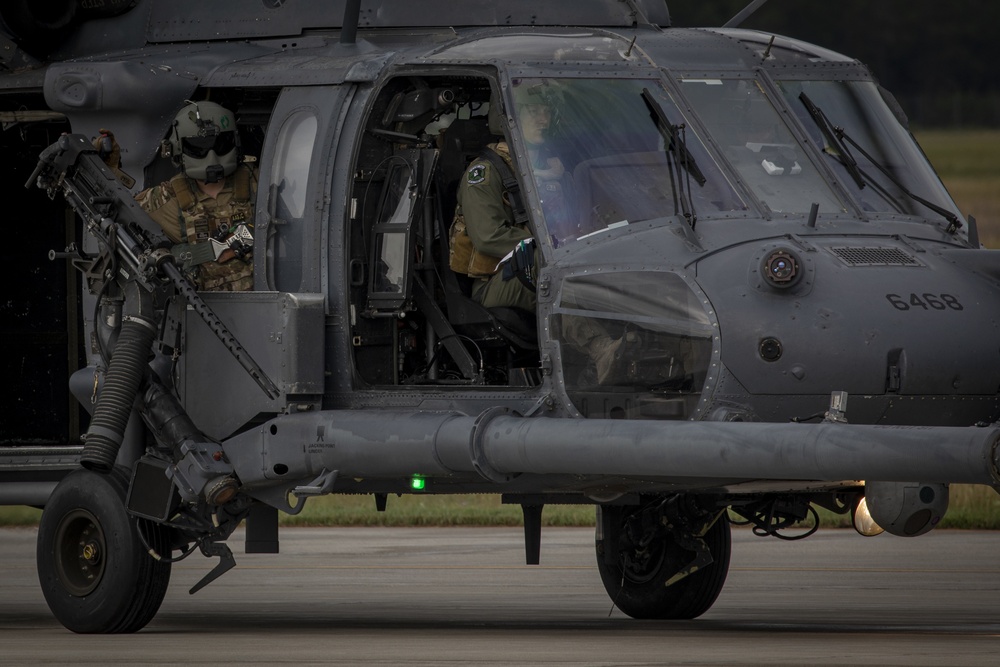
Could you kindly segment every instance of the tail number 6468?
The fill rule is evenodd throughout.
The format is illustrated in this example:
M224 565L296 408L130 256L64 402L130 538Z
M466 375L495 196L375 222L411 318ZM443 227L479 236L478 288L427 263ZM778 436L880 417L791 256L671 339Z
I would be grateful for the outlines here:
M886 298L897 310L906 311L919 308L925 310L949 310L962 311L964 307L956 296L949 294L936 294L926 293L920 294L912 293L907 296L896 294L886 294Z

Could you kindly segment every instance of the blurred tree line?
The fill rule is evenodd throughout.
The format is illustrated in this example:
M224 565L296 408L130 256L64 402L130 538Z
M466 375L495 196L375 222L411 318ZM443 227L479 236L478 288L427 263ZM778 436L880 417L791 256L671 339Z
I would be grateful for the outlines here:
M1000 2L990 0L769 0L740 27L793 37L829 48L864 62L883 85L894 93L915 126L1000 127L1000 39L996 36L1000 20ZM752 0L666 0L674 27L719 27L738 14Z

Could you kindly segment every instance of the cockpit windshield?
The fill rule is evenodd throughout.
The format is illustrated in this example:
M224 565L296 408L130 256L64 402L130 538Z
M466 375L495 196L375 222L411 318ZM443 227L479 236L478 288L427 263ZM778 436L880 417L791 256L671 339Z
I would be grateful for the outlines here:
M817 148L830 158L829 162L862 210L871 213L909 214L924 217L938 217L941 212L925 206L908 192L956 216L959 211L909 133L887 106L875 83L866 81L778 81L779 86L788 105L798 116Z
M515 116L528 151L531 169L542 206L546 229L556 246L597 235L617 226L671 216L683 216L693 225L700 214L746 210L746 204L736 192L658 81L623 79L565 79L533 78L514 80Z
M699 218L743 212L758 205L769 215L807 215L816 204L820 214L835 215L853 211L958 219L959 211L905 127L890 110L873 81L781 80L776 84L817 150L809 150L792 130L790 117L774 105L757 80L745 78L683 78L678 82L689 111L682 113L674 95L655 79L564 78L514 78L512 84L515 106L513 113L526 149L547 232L556 248L581 239L597 240L610 229L643 221L679 216L693 227ZM741 180L739 189L708 150L703 131ZM694 116L700 123L697 129L686 119ZM835 189L829 171L844 189Z
M754 80L705 78L701 79L682 79L683 92L723 153L758 199L761 204L774 213L806 213L817 203L821 212L842 212L844 206L796 140L775 108Z

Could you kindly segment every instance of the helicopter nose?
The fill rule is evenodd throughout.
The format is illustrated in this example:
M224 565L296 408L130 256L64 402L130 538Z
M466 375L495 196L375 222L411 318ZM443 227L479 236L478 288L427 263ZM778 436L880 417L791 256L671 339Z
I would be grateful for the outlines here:
M993 264L980 267L959 262L943 251L933 252L889 238L865 239L846 237L778 241L734 247L698 262L698 283L715 307L719 320L722 365L748 394L741 402L755 406L756 412L782 418L806 415L833 388L866 398L857 400L852 420L878 419L886 423L929 423L947 419L956 424L974 422L991 414L1000 375L996 340L1000 327L994 315L1000 307L1000 296L985 283L970 279L970 272L1000 272ZM962 257L979 258L965 249ZM935 400L935 411L926 409ZM789 407L798 400L801 407Z

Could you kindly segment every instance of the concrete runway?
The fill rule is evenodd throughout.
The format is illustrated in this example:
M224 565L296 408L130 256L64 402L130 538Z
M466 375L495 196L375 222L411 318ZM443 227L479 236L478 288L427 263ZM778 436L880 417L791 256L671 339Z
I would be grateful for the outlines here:
M996 665L1000 660L1000 532L937 531L921 538L861 537L848 530L824 530L800 543L755 537L745 529L735 529L732 565L727 584L715 606L699 620L680 622L635 621L614 610L596 574L592 529L543 529L541 566L523 566L523 543L520 529L464 528L283 528L280 555L243 555L238 533L231 541L239 566L193 597L186 590L216 563L196 555L174 566L171 587L157 617L139 634L120 636L79 636L64 630L49 613L39 589L34 568L34 529L0 529L0 665L44 664L331 665Z

